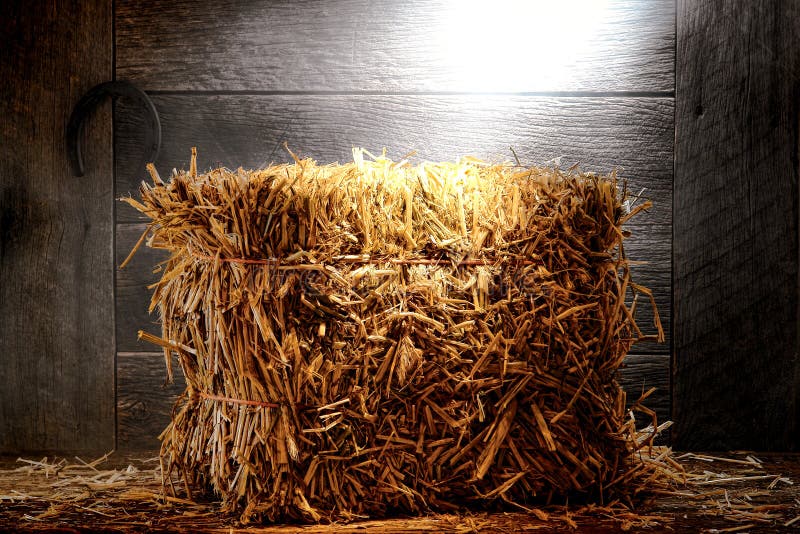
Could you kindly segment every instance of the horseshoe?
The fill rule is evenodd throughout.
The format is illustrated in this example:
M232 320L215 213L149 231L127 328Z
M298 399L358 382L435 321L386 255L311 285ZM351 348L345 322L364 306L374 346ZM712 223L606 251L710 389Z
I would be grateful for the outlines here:
M161 141L161 127L158 113L152 101L146 93L129 82L123 81L109 81L97 85L88 91L78 102L72 112L66 130L66 144L68 156L73 174L77 177L82 177L85 173L84 164L80 141L84 120L91 112L107 95L113 97L128 97L136 101L147 112L146 119L148 127L145 132L146 151L144 155L142 167L147 163L155 161L159 152Z

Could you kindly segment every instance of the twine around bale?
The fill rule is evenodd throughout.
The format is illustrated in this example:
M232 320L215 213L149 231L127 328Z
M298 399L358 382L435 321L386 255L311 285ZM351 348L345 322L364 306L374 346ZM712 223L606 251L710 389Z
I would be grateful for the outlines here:
M282 404L260 401L227 397L218 395L210 394L204 392L200 392L196 394L201 398L207 400L217 401L243 405L272 408L280 408Z
M387 263L397 265L428 265L473 266L493 266L502 263L513 263L519 265L533 265L541 263L536 261L516 258L508 260L464 259L455 262L444 258L382 258L351 256L340 256L331 258L332 263L365 264L376 264ZM282 263L280 258L227 258L212 256L193 251L190 256L208 261L217 261L230 263L264 265L276 265L287 269L296 268L300 269L312 267L324 267L324 264L314 263Z

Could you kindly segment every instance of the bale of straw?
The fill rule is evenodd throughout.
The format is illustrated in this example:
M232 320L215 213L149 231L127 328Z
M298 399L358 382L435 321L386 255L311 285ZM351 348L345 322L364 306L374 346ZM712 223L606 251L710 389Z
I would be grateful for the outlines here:
M616 177L481 162L467 157L453 164L396 162L355 149L353 163L319 166L309 158L256 171L217 169L198 175L194 152L190 171L175 173L167 184L150 165L153 184L141 186L141 201L125 199L152 220L140 243L172 252L154 289L150 310L158 309L163 326L163 337L140 335L164 348L169 373L170 352L177 354L188 384L161 439L165 479L176 473L189 488L210 488L245 519L314 521L432 510L445 511L500 502L523 508L532 503L579 497L600 501L632 497L652 473L634 452L649 441L638 438L616 375L632 343L645 337L635 323L629 297L647 290L631 281L623 249L623 223L646 204L627 213ZM664 337L656 315L656 337Z

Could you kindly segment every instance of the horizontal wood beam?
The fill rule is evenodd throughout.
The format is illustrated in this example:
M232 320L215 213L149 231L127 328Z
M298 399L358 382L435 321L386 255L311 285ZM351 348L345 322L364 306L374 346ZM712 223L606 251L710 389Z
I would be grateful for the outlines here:
M308 0L259 1L236 3L201 0L160 0L143 3L133 0L116 1L117 77L132 81L148 91L355 91L403 92L502 91L672 92L674 88L674 51L675 25L673 0L616 0L575 4L570 0L542 3L464 2L457 0L338 0L321 3Z

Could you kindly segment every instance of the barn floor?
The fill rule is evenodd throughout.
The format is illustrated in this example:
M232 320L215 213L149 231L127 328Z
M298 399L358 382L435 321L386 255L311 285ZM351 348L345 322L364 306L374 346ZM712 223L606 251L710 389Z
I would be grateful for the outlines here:
M676 454L676 458L686 471L688 480L671 494L658 494L634 513L617 510L555 507L537 510L533 513L473 513L458 515L431 515L419 518L399 518L317 526L284 525L264 527L238 524L235 518L222 516L213 503L200 504L177 498L162 498L156 454L114 454L92 461L76 458L0 457L0 531L29 532L247 532L251 533L436 532L585 532L598 533L628 531L661 532L766 532L793 531L800 528L800 455L761 455L738 452L724 455Z

